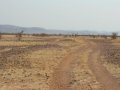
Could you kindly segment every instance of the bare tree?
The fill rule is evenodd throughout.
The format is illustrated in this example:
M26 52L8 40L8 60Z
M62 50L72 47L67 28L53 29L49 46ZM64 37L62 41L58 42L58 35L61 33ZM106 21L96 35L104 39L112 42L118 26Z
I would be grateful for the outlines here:
M119 33L113 32L111 37L112 39L116 39L118 34Z
M22 38L22 36L24 32L22 29L22 31L16 34L16 36L19 42Z
M2 33L0 31L0 41L2 38Z

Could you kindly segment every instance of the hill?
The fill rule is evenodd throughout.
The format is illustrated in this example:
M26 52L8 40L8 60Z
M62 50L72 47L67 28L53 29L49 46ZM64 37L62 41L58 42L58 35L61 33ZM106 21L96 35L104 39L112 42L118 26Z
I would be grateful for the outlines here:
M78 31L76 30L52 30L39 27L23 27L11 25L0 25L0 32L5 33L17 33L23 30L25 32L23 33L31 34L35 33L34 34L44 33L49 34L78 34L83 35L96 34L96 35L99 34L105 34L109 35L112 33L110 32L104 32L100 31L102 32L98 31L100 32L85 30Z

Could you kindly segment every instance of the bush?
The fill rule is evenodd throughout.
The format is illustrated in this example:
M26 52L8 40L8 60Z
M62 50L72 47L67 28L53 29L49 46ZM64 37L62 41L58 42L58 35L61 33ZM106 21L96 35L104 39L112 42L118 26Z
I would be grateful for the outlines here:
M23 35L24 31L22 31L18 33L17 32L16 36L19 42L22 38L22 33Z
M111 37L112 39L116 39L117 37L117 33L113 32Z

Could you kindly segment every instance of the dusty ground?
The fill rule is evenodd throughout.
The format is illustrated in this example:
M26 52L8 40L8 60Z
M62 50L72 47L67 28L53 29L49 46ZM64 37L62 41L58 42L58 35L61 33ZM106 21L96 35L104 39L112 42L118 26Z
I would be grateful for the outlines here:
M119 40L114 41L110 40L95 39L91 39L79 37L74 38L72 37L58 37L54 36L50 37L38 37L24 36L24 38L20 41L16 41L13 36L4 36L2 40L0 42L0 90L120 90L120 46L119 48L120 43Z

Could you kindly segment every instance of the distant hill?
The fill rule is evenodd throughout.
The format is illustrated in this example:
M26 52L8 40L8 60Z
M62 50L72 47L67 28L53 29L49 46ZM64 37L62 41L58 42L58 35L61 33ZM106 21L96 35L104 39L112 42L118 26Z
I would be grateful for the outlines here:
M30 34L35 33L43 33L47 31L43 28L31 27L22 27L10 25L0 25L0 32L7 33L17 33L21 31L22 30L26 33L32 33Z
M107 34L108 35L112 33L108 32L100 32L85 30L80 31L70 30L65 30L67 31L63 30L51 30L39 27L24 27L9 25L0 25L0 32L5 33L17 33L23 30L24 32L25 33L30 34L34 34L32 33L37 34L43 33L50 34L78 34L82 35L97 34Z

